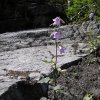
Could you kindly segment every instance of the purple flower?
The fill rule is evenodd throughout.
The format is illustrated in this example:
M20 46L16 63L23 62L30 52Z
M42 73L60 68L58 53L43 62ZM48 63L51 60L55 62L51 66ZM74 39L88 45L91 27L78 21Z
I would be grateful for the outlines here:
M55 39L58 40L61 38L61 33L59 32L54 32L49 36L52 37Z
M61 21L60 17L57 17L53 19L53 25L55 26L57 26L55 25L60 26Z
M59 46L59 50L61 54L64 53L65 53L66 48L65 48L61 46Z
M94 16L94 13L92 11L89 15L89 19L92 20L93 20Z

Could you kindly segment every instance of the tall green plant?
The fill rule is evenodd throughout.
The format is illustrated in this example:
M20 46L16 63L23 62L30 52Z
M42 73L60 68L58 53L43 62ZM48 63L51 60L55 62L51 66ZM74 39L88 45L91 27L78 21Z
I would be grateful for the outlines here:
M100 36L99 36L94 33L90 32L88 34L88 43L90 48L90 52L97 52L95 51L99 48L100 50Z
M93 12L99 14L100 8L99 10L100 2L99 0L68 0L69 2L68 7L66 7L66 13L70 20L73 21L83 21L88 19L88 16L90 12Z
M60 26L62 22L63 23L65 22L59 17L57 17L53 19L53 24L52 22L51 26L54 26L55 29L54 32L51 33L50 37L53 38L54 42L55 40L55 55L50 52L50 54L54 57L52 57L51 61L43 60L43 62L48 63L52 64L51 65L52 75L51 77L47 77L39 81L40 84L41 82L44 83L44 82L49 83L50 86L50 83L54 82L52 83L54 83L52 87L51 87L53 91L54 96L53 100L58 100L57 97L57 92L61 90L61 86L58 84L57 83L57 79L59 76L63 71L64 70L60 70L62 69L57 67L58 57L58 51L57 53L58 47L61 54L64 53L65 53L65 48L63 46L59 45L58 41L60 40L61 36L61 32L59 32L56 28ZM55 57L55 61L54 59Z

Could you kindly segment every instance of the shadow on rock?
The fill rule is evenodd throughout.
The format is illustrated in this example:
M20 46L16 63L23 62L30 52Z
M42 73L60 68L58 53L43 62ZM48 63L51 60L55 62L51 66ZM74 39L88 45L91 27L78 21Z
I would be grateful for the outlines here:
M0 98L0 100L40 100L41 97L48 97L48 85L44 83L42 84L38 83L32 84L28 82L24 81L21 81L11 86L8 90L8 91L5 92Z

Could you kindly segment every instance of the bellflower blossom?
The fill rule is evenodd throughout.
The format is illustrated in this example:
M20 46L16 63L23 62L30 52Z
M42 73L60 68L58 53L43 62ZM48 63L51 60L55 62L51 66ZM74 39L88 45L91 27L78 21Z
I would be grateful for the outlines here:
M65 48L61 46L59 46L59 50L61 54L64 53L65 53L66 48Z
M93 20L94 16L94 13L92 11L89 15L89 19L92 20Z
M51 37L53 37L53 39L58 40L61 38L61 33L59 32L55 32L57 31L53 32L50 36Z
M61 22L61 21L60 17L57 17L53 19L53 25L55 26L57 26L55 25L60 26Z

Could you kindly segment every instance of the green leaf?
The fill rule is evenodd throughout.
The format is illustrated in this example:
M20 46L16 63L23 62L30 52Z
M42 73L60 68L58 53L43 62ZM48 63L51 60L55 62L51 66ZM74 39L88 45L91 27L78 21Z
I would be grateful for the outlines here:
M54 81L54 79L50 79L49 84L52 84Z
M56 63L52 60L50 61L45 60L42 60L43 62L52 64Z
M56 91L61 90L61 85L56 85L58 86L53 87L53 91L54 90Z
M63 70L60 68L58 68L58 71L61 73L66 72L66 69L63 69Z
M49 100L45 97L43 97L39 100Z
M83 99L84 100L92 100L92 98L93 94L89 93L85 95Z
M38 81L38 83L47 83L51 80L49 79L51 78L48 77L44 78Z

